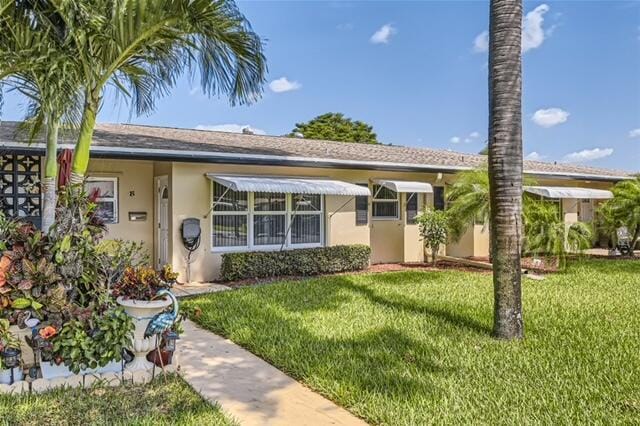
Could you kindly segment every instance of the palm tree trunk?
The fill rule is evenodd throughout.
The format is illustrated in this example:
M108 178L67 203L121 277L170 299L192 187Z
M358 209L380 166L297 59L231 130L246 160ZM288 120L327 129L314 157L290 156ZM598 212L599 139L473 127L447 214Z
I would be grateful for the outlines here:
M59 125L56 119L47 118L46 142L45 165L45 172L42 184L43 195L42 228L43 233L48 233L55 220L56 198L56 181L58 169L57 162L57 151L58 131Z
M491 233L494 291L494 336L501 339L521 339L524 333L521 294L521 242L523 166L522 147L521 98L522 84L521 51L522 0L491 0L490 19L489 80L489 169L491 212Z
M82 184L84 180L88 167L90 155L90 149L96 122L97 113L99 106L99 97L88 94L84 109L78 139L74 151L72 167L70 179L70 185Z

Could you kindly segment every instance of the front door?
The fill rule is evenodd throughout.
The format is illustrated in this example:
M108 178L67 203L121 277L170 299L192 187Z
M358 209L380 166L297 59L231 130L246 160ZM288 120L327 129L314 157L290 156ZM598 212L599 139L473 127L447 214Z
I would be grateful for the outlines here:
M594 211L593 200L589 199L581 199L580 202L579 217L579 221L587 223L593 222L594 218Z
M168 176L155 177L156 181L156 227L157 231L156 260L156 266L159 270L164 265L168 263L169 243L169 193Z

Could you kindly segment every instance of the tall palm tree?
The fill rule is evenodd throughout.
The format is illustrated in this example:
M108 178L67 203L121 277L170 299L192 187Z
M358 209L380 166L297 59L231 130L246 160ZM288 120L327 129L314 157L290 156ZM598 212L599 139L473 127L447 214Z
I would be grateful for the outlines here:
M0 98L4 88L16 91L26 97L29 103L26 118L21 127L21 131L27 131L30 143L44 130L46 139L45 168L42 184L43 199L42 222L42 230L47 233L55 218L57 164L56 159L59 128L64 117L73 123L73 112L78 100L77 96L79 85L76 75L73 56L68 55L64 34L64 29L59 26L59 20L51 19L53 10L42 3L36 9L32 3L12 0L1 0L0 5Z
M521 38L523 8L522 0L491 0L490 9L489 76L489 171L491 214L491 233L494 291L494 336L501 339L521 339L524 334L524 323L522 314L521 283L522 185L523 174L521 104L522 89Z
M69 25L80 64L80 74L85 84L83 114L72 166L72 184L81 182L87 170L91 143L96 121L106 87L111 86L131 100L137 114L152 111L156 100L167 93L176 83L179 76L186 72L192 76L198 75L203 93L210 95L229 95L232 104L252 102L260 96L266 73L266 66L261 39L252 31L249 23L231 0L87 0L82 2L59 1L59 11Z

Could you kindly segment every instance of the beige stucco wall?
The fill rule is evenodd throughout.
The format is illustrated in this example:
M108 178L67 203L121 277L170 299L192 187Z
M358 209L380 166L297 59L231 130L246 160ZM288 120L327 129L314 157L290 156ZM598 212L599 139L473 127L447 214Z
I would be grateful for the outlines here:
M201 220L202 234L202 244L192 257L191 276L192 281L208 281L218 277L222 254L211 250L211 217L204 218L211 205L211 183L204 175L207 173L286 176L327 177L353 183L366 183L375 178L390 178L428 182L434 182L436 178L435 174L304 168L180 163L173 163L171 167L172 210L172 263L183 280L186 269L186 252L182 246L180 235L180 224L186 217L196 217ZM355 201L343 196L326 196L325 201L325 236L327 245L352 244L358 243L371 245L373 254L372 259L373 263L384 262L423 261L422 243L418 236L418 227L414 225L405 226L405 206L403 197L401 203L401 214L399 220L371 220L371 204L369 208L370 221L368 226L355 226Z
M143 242L152 256L153 252L154 191L153 186L153 163L148 161L91 159L88 170L88 176L118 177L118 223L107 225L107 239L124 239ZM133 222L129 220L129 212L147 212L147 221Z

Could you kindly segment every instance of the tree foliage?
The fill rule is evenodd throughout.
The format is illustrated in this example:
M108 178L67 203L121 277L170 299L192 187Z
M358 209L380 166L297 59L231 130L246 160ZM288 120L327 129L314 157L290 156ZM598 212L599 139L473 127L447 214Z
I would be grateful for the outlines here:
M563 270L566 266L567 253L580 253L591 247L593 231L587 223L577 222L567 226L563 219L558 205L549 201L530 200L524 216L525 230L524 251L539 255L551 255L557 258L559 267Z
M437 255L442 244L447 243L448 227L448 217L446 211L436 210L425 208L416 218L419 227L419 231L426 245L431 251L432 264L436 265Z
M615 233L616 229L623 226L627 228L632 237L632 247L635 247L640 237L640 177L633 178L635 179L622 181L616 184L612 190L613 194L613 198L603 203L599 210L600 214L609 234L615 239Z
M360 121L346 117L341 113L327 113L318 116L305 123L296 123L295 127L288 136L293 137L302 137L308 139L314 139L359 143L378 144L377 136L373 131L372 126Z

